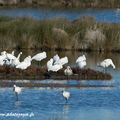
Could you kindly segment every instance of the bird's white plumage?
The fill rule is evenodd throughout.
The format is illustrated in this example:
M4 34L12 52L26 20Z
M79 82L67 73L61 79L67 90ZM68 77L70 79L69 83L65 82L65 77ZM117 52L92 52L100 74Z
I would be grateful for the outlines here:
M14 51L12 51L11 54L14 55Z
M22 52L20 52L16 58L17 59L12 59L11 64L12 68L13 67L19 64L21 62L19 61L21 54L22 56Z
M6 51L2 51L4 52L1 52L0 59L0 66L4 65L6 57Z
M115 69L115 66L112 60L110 59L106 59L101 62L97 63L97 67L102 67L106 73L108 67L111 66Z
M6 59L11 60L12 59L16 59L16 57L12 54L14 53L10 54L12 53L6 53Z
M3 57L1 58L6 59L6 51L5 51L1 52L0 58L1 57Z
M62 90L62 95L66 100L66 104L67 102L68 98L69 100L70 94L68 91Z
M53 56L53 61L54 63L60 59L61 58L57 55L59 54L57 54Z
M83 55L77 58L76 63L80 61L85 61L86 59L85 55Z
M31 59L32 61L31 56L29 56L25 58L24 61L21 62L17 64L16 68L22 69L23 70L30 66L31 64Z
M69 76L73 74L73 72L71 68L69 67L71 66L67 66L67 67L64 71L65 75Z
M86 60L82 61L78 61L77 63L77 67L81 69L83 68L87 65Z
M97 66L100 67L106 68L110 66L112 66L115 70L115 66L112 60L110 59L106 59L101 62L97 63Z
M41 52L43 53L39 53L32 57L32 60L41 61L41 60L46 58L47 57L46 52Z
M60 64L55 64L57 65L53 65L47 69L49 70L47 71L51 71L56 72L64 67Z
M4 60L6 57L6 51L2 51L1 54L3 57L4 55Z
M51 66L52 68L53 62L53 58L51 58L47 63L47 68L48 70Z
M18 94L21 93L21 88L18 86L14 85L13 88L13 92Z
M64 57L60 59L53 64L59 64L63 65L67 63L68 63L68 57Z

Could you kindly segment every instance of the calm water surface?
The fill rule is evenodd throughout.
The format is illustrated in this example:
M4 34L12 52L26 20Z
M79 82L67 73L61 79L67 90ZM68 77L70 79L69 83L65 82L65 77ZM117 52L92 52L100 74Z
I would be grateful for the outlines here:
M12 92L12 88L3 88L5 89L0 89L0 113L0 118L4 120L4 119L13 120L24 118L26 120L30 119L35 120L40 120L54 118L58 118L64 120L91 120L89 119L96 120L119 120L120 118L119 114L120 112L120 101L119 103L120 97L120 90L117 88L86 88L82 89L72 88L67 90L71 93L71 96L69 100L67 106L65 103L65 99L61 97L61 92L59 92L63 89L37 89L38 88L31 89L23 88L21 94L19 94L19 101L14 101L16 100L15 96ZM19 116L16 114L24 114L22 115L29 114L26 116ZM4 114L4 116L1 115L2 114Z
M32 8L1 8L0 11L0 15L13 16L13 17L18 16L31 16L35 19L39 19L38 20L42 19L46 19L54 17L58 17L59 16L67 18L70 20L75 20L75 19L80 17L81 16L88 15L93 16L96 18L94 19L98 21L113 22L120 22L120 9L48 9Z
M9 88L0 88L0 119L5 120L19 120L23 119L26 120L42 120L46 119L46 120L50 119L53 120L56 118L58 118L62 120L95 120L120 120L120 114L119 116L120 110L120 65L119 58L120 54L118 52L117 54L113 53L107 54L109 53L96 53L70 52L58 52L59 56L62 57L66 55L69 59L69 63L67 65L75 66L75 62L76 58L80 55L85 54L87 59L87 64L86 68L90 67L90 68L101 71L102 69L96 67L96 63L106 58L111 58L116 66L116 69L114 70L111 68L108 69L108 72L112 74L113 78L111 80L105 81L99 81L93 80L95 81L89 80L90 81L84 80L80 81L85 84L110 85L114 85L113 89L109 87L89 88L91 87L85 88L52 88L54 89L48 88L22 88L22 91L20 95L19 93L19 101L16 101L16 97L13 93L12 86ZM62 96L60 91L64 89L71 93L70 99L68 100L68 104L65 103L65 99ZM48 55L46 59L41 62L41 66L44 66L48 60L56 54L56 52L48 52L47 55ZM26 54L35 55L38 51L31 52L30 50L30 52L26 52ZM20 56L24 58L25 53L23 50L23 56ZM56 80L52 80L49 82L57 82ZM69 80L71 81L75 84L76 81ZM35 63L33 60L32 64L35 65ZM44 83L47 80L43 80ZM72 53L72 58L71 56ZM16 84L17 86L17 81Z

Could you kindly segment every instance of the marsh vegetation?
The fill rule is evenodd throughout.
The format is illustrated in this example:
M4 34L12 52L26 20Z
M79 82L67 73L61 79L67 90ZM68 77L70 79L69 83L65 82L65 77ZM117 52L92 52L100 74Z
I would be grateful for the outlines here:
M120 1L118 0L1 0L0 2L0 6L7 6L5 5L9 6L7 5L12 6L10 5L14 6L12 5L17 6L36 6L40 7L38 6L53 7L65 7L69 8L67 7L71 8L70 7L74 8L79 7L86 8L84 7L89 8L87 7L92 8L119 8L120 6Z
M77 19L73 21L70 21L66 18L61 17L57 17L49 19L45 19L37 21L32 18L27 16L28 17L21 18L23 17L19 17L11 18L13 17L0 16L0 48L1 50L18 49L26 49L55 50L74 50L95 51L115 51L119 52L120 50L120 23L112 23L100 22L96 22L92 16L84 16Z

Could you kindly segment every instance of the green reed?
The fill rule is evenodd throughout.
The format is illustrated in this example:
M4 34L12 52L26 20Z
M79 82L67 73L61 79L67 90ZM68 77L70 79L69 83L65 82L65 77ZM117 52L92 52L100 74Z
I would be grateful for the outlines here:
M19 17L13 18L1 16L0 19L0 49L14 49L12 48L19 49L24 49L22 48L30 49L59 50L83 50L112 51L119 51L120 49L120 33L119 35L120 29L120 23L112 23L100 22L96 22L92 16L84 16L77 19L73 21L68 21L67 18L58 17L46 20L47 19L39 20L41 21L34 20L29 16L28 16L24 18Z

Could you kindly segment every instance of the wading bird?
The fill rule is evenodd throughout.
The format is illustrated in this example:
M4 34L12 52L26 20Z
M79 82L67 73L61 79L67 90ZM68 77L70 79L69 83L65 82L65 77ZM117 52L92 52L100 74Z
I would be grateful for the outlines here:
M24 70L31 65L31 59L32 61L31 56L29 56L25 58L24 61L18 63L16 67L17 68Z
M77 68L81 69L85 67L87 65L86 60L82 61L78 61L77 64Z
M11 64L12 67L14 67L20 63L19 58L20 60L20 55L21 57L22 53L21 51L15 59L12 59Z
M53 58L51 58L47 63L47 69L48 69L53 66Z
M64 74L68 77L66 78L69 79L69 76L73 74L73 72L70 66L66 66L68 67L64 70Z
M102 67L104 69L105 73L107 72L107 68L110 66L112 66L115 70L115 66L112 60L110 59L106 59L101 62L97 63L97 67Z
M54 63L60 59L61 58L57 55L59 54L57 54L53 56L53 61Z
M21 93L21 88L15 85L13 87L13 91L16 95L16 101L18 101L18 94Z
M14 53L6 53L6 59L11 60L11 59L15 59L16 57L12 54Z
M48 71L51 71L56 72L64 67L60 64L54 64L56 65L52 65L52 66L48 68Z
M1 52L0 59L0 66L4 65L5 63L6 55L6 51L2 51L4 52Z
M83 55L77 58L76 63L80 61L85 61L86 59L85 55Z
M59 64L63 65L67 63L68 63L68 57L64 57L60 59L53 64Z
M38 62L40 66L40 61L46 58L47 57L46 52L41 52L43 53L39 53L32 57L32 61L33 60L39 61Z
M68 91L62 90L62 95L66 100L66 105L67 103L67 102L70 96L70 93Z

